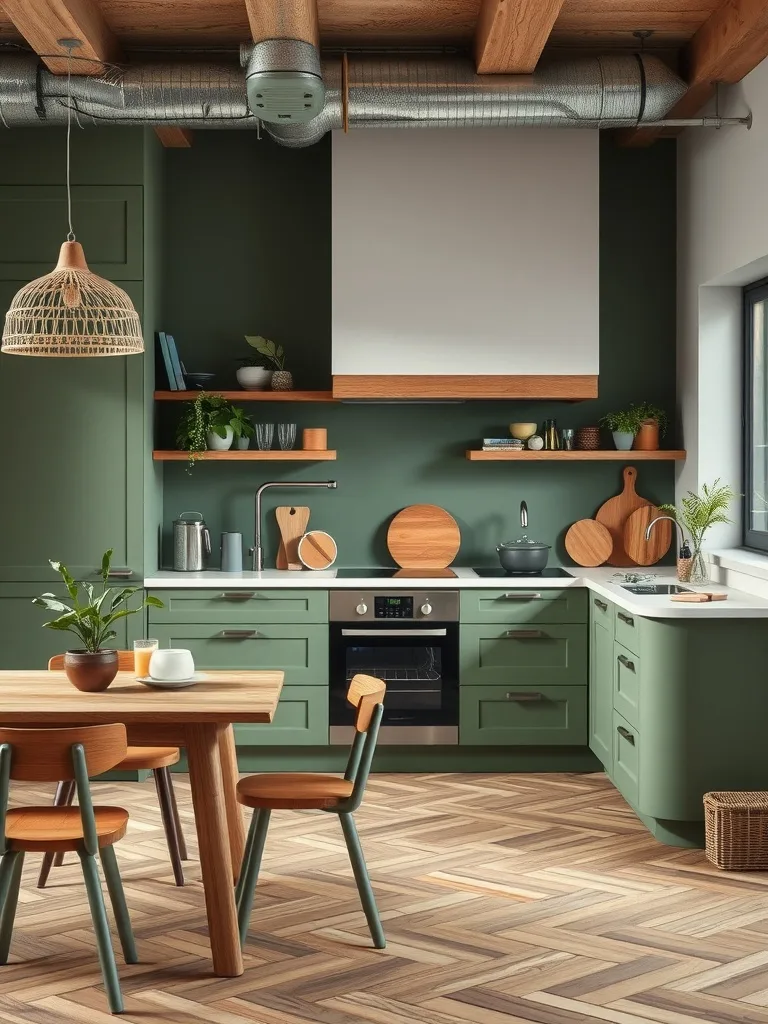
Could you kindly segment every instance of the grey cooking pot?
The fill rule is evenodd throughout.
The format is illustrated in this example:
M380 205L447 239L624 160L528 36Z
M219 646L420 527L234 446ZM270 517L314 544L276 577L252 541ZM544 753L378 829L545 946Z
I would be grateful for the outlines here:
M516 573L534 573L542 571L547 566L548 554L551 546L543 543L529 540L524 536L521 540L499 544L496 549L501 565L506 571Z

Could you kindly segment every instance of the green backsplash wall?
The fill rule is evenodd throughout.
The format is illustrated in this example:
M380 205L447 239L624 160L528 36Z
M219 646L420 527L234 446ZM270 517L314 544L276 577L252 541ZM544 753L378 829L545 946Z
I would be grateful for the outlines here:
M328 530L338 541L340 563L351 565L387 564L386 529L392 514L409 503L433 502L450 510L462 530L461 564L493 564L498 540L519 536L518 508L521 498L529 503L530 534L555 544L555 559L567 562L562 543L566 527L576 519L590 516L621 484L621 464L606 463L545 464L468 463L463 453L483 436L503 436L508 422L556 418L560 427L593 423L604 411L646 398L674 412L675 380L675 143L663 141L647 149L620 149L607 136L601 140L600 311L600 399L583 403L479 402L451 405L251 404L253 417L268 422L295 420L298 426L326 426L339 461L313 464L198 464L190 477L181 463L164 465L165 552L171 520L184 510L202 511L213 533L215 550L221 530L240 530L252 542L254 491L264 480L338 480L337 491L267 492L264 503L267 565L273 565L277 541L273 510L277 504L302 503L312 507L311 526ZM285 343L298 388L329 388L331 328L330 138L307 150L287 150L247 132L196 132L193 148L166 152L166 259L163 311L165 330L174 334L188 369L216 372L219 388L234 388L235 358L244 352L244 333L269 335ZM639 492L655 502L674 500L674 464L639 464ZM173 410L161 409L161 432L172 430ZM558 302L558 280L552 279L552 302ZM471 338L467 338L467 362L471 369Z

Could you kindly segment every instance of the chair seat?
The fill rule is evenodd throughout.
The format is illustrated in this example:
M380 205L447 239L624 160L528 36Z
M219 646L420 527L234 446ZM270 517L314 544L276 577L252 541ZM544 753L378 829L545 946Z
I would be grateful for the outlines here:
M61 852L76 851L83 845L83 832L79 807L32 806L7 810L6 835L11 849L33 852ZM128 812L122 808L110 806L95 806L94 810L99 847L109 846L120 840L125 834L129 817Z
M330 809L350 797L354 784L342 778L322 774L306 773L271 773L254 775L241 779L237 786L237 798L240 803L251 808L278 809Z
M176 747L150 746L128 746L126 757L121 760L114 770L151 770L166 767L177 763L180 758L180 750Z

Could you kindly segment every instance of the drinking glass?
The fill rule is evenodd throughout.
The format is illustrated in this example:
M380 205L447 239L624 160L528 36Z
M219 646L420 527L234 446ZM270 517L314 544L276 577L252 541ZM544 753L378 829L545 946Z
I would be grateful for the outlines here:
M282 423L278 425L278 442L282 450L290 450L294 447L296 440L297 425L294 423Z
M260 450L267 450L271 449L274 435L274 424L270 423L259 423L255 425L257 447Z
M570 451L574 449L574 442L575 432L573 428L563 428L560 432L562 450Z
M156 638L135 640L133 645L134 653L134 672L136 678L145 678L149 676L149 665L152 654L159 648L159 642Z

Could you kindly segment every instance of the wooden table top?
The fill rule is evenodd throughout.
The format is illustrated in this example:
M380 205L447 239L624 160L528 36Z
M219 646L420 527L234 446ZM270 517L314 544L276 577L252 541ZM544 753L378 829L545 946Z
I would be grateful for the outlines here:
M125 723L270 723L276 710L284 678L283 671L205 671L205 680L188 688L173 690L154 689L137 682L132 672L119 672L107 691L97 693L82 693L71 684L63 671L33 670L1 670L0 675L0 721L6 725L22 725L28 722L56 724L65 718L75 718L84 724L119 721Z

